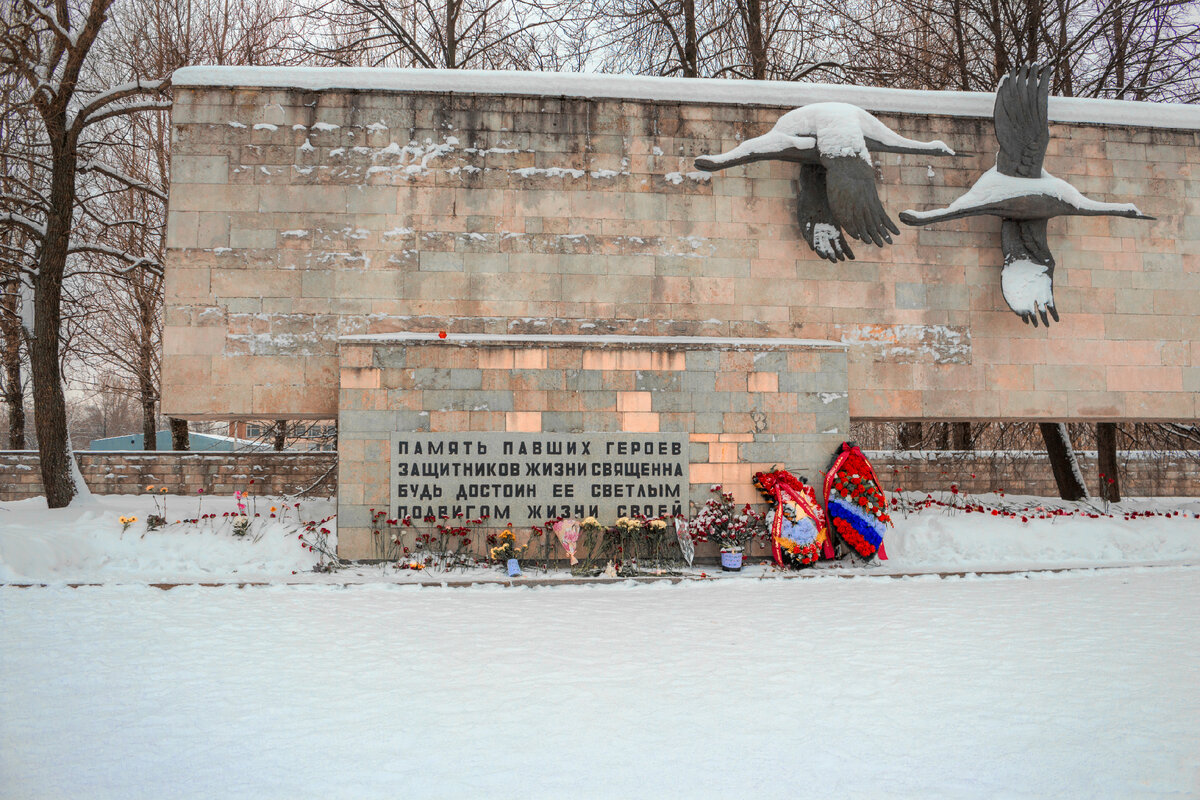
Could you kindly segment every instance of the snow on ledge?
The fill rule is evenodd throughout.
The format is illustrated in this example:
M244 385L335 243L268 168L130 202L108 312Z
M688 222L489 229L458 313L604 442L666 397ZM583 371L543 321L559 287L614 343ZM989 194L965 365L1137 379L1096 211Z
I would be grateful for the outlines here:
M340 336L338 341L348 344L380 344L437 343L461 346L533 346L556 347L573 346L681 349L770 350L789 348L846 350L848 345L837 341L812 339L778 338L703 337L697 336L595 335L499 334L449 333L443 338L439 333L416 332L388 333Z
M981 118L992 118L995 99L993 93L912 90L827 84L713 79L694 79L600 74L473 70L434 70L389 68L197 66L176 70L171 81L175 87L250 87L307 90L348 90L414 92L447 92L641 100L794 107L821 101L846 102L872 111ZM1048 113L1051 121L1168 128L1200 129L1200 106L1101 99L1051 97Z

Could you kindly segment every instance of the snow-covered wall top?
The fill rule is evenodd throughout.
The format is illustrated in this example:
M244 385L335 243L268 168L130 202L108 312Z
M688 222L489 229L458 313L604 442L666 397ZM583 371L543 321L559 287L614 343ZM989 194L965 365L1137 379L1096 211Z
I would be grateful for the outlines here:
M774 105L792 107L823 101L847 102L873 111L990 118L995 100L993 93L911 90L826 84L712 79L695 79L571 73L471 70L217 66L194 66L175 71L172 84L187 87L250 87L296 89L313 91L334 90L500 94L731 104ZM1180 104L1166 104L1100 99L1055 97L1050 100L1049 117L1052 122L1088 123L1200 130L1200 106Z

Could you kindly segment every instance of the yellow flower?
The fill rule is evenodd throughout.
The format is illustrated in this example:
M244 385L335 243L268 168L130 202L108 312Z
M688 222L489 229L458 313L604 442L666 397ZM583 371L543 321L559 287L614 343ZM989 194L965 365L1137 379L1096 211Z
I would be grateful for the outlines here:
M124 524L127 522L127 518L124 516L120 516L119 521L120 523Z
M155 487L154 485L147 485L145 490L148 491L152 491L156 488Z
M276 512L277 510L278 509L274 506L273 505L270 509L271 512Z
M139 519L135 516L129 518L129 522L137 522L138 520Z
M159 489L160 493L166 494L168 490L167 487L164 486Z

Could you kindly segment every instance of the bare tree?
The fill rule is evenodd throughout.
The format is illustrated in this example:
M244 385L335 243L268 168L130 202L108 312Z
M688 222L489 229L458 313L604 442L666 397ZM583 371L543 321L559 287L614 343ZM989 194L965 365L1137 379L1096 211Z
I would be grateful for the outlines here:
M833 43L833 32L827 28L827 17L810 2L803 0L735 0L732 23L719 29L717 36L720 49L719 61L721 65L714 76L793 81L819 76L837 79L843 74L838 48Z
M1053 65L1052 91L1059 95L1190 102L1200 96L1195 66L1200 55L1200 33L1194 0L821 0L830 14L838 18L847 60L858 81L900 87L991 91L1002 76L1021 63L1037 61Z
M578 18L579 0L325 0L307 9L305 13L322 25L318 35L310 39L305 51L340 65L390 66L447 69L478 68L529 68L534 62L542 66L561 67L580 47L579 40L561 33Z
M597 43L602 49L601 68L607 71L687 77L707 76L713 73L719 47L716 40L721 30L732 23L733 6L709 0L607 0L592 6L596 14L595 27L599 35Z
M145 110L167 108L167 102L156 97L166 85L166 79L137 80L100 89L80 84L88 57L106 19L112 0L91 0L87 5L60 0L44 7L35 0L4 0L6 23L0 34L0 64L15 77L15 104L32 109L40 128L38 140L22 150L29 159L42 157L37 181L18 194L4 194L0 225L23 230L35 242L36 262L27 273L33 287L30 351L35 417L43 482L49 507L63 507L87 487L82 486L70 449L59 348L64 278L71 255L105 255L120 261L123 269L148 266L144 258L75 235L79 203L78 178L82 164L119 182L138 183L97 158L89 158L89 129L105 120Z

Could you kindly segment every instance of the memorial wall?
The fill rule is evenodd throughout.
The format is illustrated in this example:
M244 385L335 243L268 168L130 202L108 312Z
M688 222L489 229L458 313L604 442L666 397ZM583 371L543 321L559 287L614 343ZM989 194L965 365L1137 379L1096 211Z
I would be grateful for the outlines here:
M691 495L711 482L735 482L748 495L750 468L785 464L813 477L854 419L1194 420L1200 374L1200 183L1190 172L1200 157L1200 112L1193 108L1052 98L1045 169L1096 200L1133 203L1154 221L1097 216L1052 218L1045 234L1057 261L1053 287L1059 321L1033 328L1011 312L1001 292L1001 219L978 217L902 229L886 248L854 241L855 259L830 263L808 248L798 219L799 165L770 160L704 173L694 161L766 133L788 109L819 101L853 102L905 138L944 141L956 154L872 153L878 196L889 216L950 205L996 161L991 96L744 82L425 71L198 68L176 72L163 367L163 412L188 418L340 418L342 517L348 552L359 553L367 508L396 500L399 433L558 434L557 445L586 433L688 435Z

